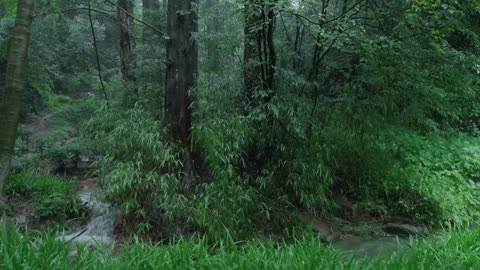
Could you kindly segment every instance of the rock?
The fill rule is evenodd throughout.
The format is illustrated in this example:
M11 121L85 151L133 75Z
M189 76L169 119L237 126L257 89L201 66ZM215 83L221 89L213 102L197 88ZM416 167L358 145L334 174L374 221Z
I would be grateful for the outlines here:
M336 242L340 237L340 233L336 230L334 229L332 225L327 222L327 221L316 218L309 218L305 216L301 217L306 223L311 225L313 230L318 233L319 238L322 242L331 243Z
M80 154L79 157L79 161L82 162L86 163L90 162L90 157L86 155L82 154Z
M79 169L89 169L91 164L90 157L86 155L80 154L78 157L76 168Z
M17 159L12 159L10 163L10 166L12 170L21 170L23 167L22 163Z
M27 223L27 217L25 215L21 215L17 217L16 216L15 220L18 225L22 225Z
M428 228L424 225L400 224L402 223L390 223L386 224L383 230L387 233L397 235L407 235L405 236L413 235L424 234L428 233Z

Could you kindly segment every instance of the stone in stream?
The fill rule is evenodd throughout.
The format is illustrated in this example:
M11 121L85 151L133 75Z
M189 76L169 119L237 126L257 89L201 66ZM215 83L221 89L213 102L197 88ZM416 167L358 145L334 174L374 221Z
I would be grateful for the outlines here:
M386 224L383 230L387 233L395 235L403 235L407 236L411 235L426 234L428 233L428 229L426 226L422 225L403 224L399 223L389 223L387 224Z
M12 159L10 163L10 168L13 170L20 170L23 168L23 164L19 161L21 160L16 159Z
M303 214L302 218L306 223L311 225L312 229L316 232L317 232L319 237L322 242L331 243L335 242L336 241L340 238L340 233L336 230L335 230L333 226L326 221L318 218L310 218Z

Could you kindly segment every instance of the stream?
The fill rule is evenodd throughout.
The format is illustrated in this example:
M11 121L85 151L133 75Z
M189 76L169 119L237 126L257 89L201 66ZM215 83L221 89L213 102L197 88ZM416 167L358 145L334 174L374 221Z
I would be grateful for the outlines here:
M115 243L114 232L114 221L115 211L111 205L100 201L97 196L95 190L84 189L78 193L79 198L82 204L89 208L91 212L91 217L87 224L59 236L65 241L69 241L83 243L89 245L94 245L101 244L110 245Z
M399 250L404 247L407 247L409 243L409 238L397 236L381 236L368 238L366 237L348 236L333 243L332 246L336 249L343 255L348 256L352 256L356 258L360 258L377 256L388 255L393 253Z
M89 220L85 225L58 236L66 242L76 242L85 244L89 246L102 245L111 245L115 244L114 229L114 224L115 210L111 205L100 201L96 194L96 189L83 189L77 193L81 202L91 210L91 216ZM367 237L349 236L345 236L331 244L336 249L343 255L358 258L387 255L409 245L409 238L405 237L385 235L386 236Z

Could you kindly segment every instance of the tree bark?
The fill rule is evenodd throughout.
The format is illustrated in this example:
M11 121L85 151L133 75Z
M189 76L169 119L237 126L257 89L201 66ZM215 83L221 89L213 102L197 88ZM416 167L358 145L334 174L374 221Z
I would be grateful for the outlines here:
M4 93L0 101L0 204L4 203L4 188L10 165L11 156L13 152L18 124L22 105L23 95L23 91L25 83L27 58L30 40L30 33L33 15L34 0L18 0L17 5L17 15L9 50L6 72Z
M191 154L190 134L192 118L192 112L191 107L194 93L197 86L196 78L198 71L198 48L197 43L194 38L194 33L198 32L198 16L197 12L198 4L198 0L168 0L167 19L167 49L166 62L167 66L166 73L165 116L165 123L172 139L181 143L186 149L186 154L184 159L185 173L184 183L188 185L194 180L194 166Z
M135 42L134 31L133 26L134 22L132 17L127 14L133 14L133 0L117 0L117 13L119 21L120 35L119 43L120 47L120 59L122 80L125 82L136 82L135 69L135 59L134 52L136 43Z
M247 104L255 106L267 102L272 98L275 88L274 82L276 59L276 55L273 37L276 22L275 1L257 0L246 0L245 5L245 26L244 30L245 34L244 57L244 78L245 96ZM268 93L263 100L256 99L256 91L267 91Z

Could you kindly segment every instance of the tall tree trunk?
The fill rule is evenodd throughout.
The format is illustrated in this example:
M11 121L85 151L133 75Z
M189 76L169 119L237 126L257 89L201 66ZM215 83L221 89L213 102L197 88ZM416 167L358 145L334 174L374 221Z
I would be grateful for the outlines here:
M275 29L276 18L275 7L275 1L259 0L246 0L245 5L245 34L244 57L244 79L245 95L247 104L255 106L269 101L272 97L275 89L274 82L276 59L276 54L274 45L273 36ZM265 98L261 100L256 100L256 91L269 91Z
M9 50L5 81L5 86L4 93L0 101L0 204L4 203L4 188L10 165L10 161L14 146L16 137L16 133L20 115L23 97L23 91L25 83L25 77L28 52L30 40L30 32L33 15L34 0L18 0L17 5L17 15Z
M198 17L197 12L198 4L198 0L168 0L167 21L167 49L166 62L167 66L166 73L165 116L165 123L168 128L171 138L183 144L186 149L186 155L184 159L185 173L184 184L190 184L194 179L194 166L191 154L190 132L192 119L192 112L191 110L192 98L197 86L196 77L198 70L198 46L193 36L198 30Z
M121 70L122 80L125 82L136 82L135 69L135 59L134 55L135 47L135 41L133 23L133 18L129 14L133 15L133 0L117 0L117 13L119 21L120 35L119 43L120 47L120 54Z

